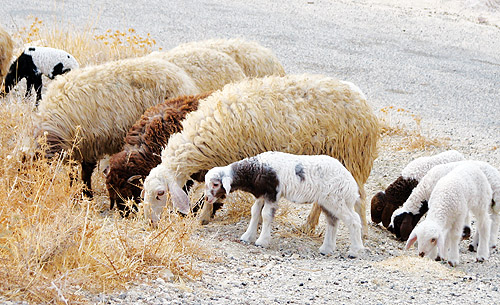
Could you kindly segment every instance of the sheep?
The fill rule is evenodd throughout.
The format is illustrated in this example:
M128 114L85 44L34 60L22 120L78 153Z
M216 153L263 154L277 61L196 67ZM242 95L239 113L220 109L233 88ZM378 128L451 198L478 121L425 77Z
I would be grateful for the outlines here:
M424 176L403 205L403 206L394 211L391 218L391 222L388 229L403 241L407 240L410 233L427 210L427 202L437 182L440 179L458 166L469 163L478 166L486 176L493 190L493 201L500 201L500 174L498 170L489 164L482 161L467 160L438 165L434 167ZM463 237L467 238L470 234L470 222L467 217L464 228Z
M250 243L255 241L256 246L268 247L271 237L271 224L278 206L278 201L282 197L296 203L310 203L315 202L319 205L326 216L327 226L323 243L319 252L325 255L332 254L336 247L336 235L339 219L349 228L351 245L349 251L349 257L355 258L360 250L364 249L361 234L361 218L355 211L355 205L361 204L357 182L351 174L337 159L324 155L296 155L280 152L263 152L255 157L246 158L223 167L216 167L209 170L205 176L205 200L211 203L235 190L241 190L253 194L256 200L251 210L252 214L248 228L241 238L243 242ZM256 241L258 225L262 218L262 229L259 237Z
M146 56L109 62L101 65L86 67L71 71L58 77L49 84L47 92L39 107L39 112L35 125L35 137L45 136L48 147L44 154L49 158L63 151L71 151L74 144L78 144L71 157L80 162L82 169L82 179L86 186L85 194L91 197L91 176L98 160L107 154L111 155L119 151L124 144L123 140L127 131L148 108L157 104L165 98L199 93L197 86L184 70L167 61Z
M148 109L134 125L130 129L125 138L125 145L122 151L111 156L109 166L106 171L106 186L109 192L110 204L112 210L115 204L120 211L125 211L124 199L134 199L137 204L139 204L141 188L140 182L145 178L151 169L161 163L160 155L163 146L167 144L169 136L182 130L182 121L188 113L197 109L199 100L204 98L211 94L211 92L207 92L202 94L194 96L184 96L167 100L163 103L159 104Z
M7 75L11 60L13 55L14 43L10 35L0 26L0 85L3 81L5 76Z
M189 199L180 187L194 174L201 172L270 150L299 154L325 154L338 159L353 175L358 184L362 204L358 211L366 230L365 192L364 187L377 154L376 149L379 133L379 126L377 118L357 87L351 83L343 82L320 75L302 74L282 77L274 76L246 80L239 83L226 85L223 89L200 101L198 110L187 115L184 121L182 132L172 135L162 153L162 163L153 169L144 182L144 213L153 223L157 222L166 203L166 192L170 191L174 207L183 213L189 213ZM314 229L321 210L315 204L308 220L308 226ZM205 203L200 217L202 221L209 219L212 208L210 204Z
M476 164L467 163L459 166L439 180L436 184L429 199L429 210L425 219L414 228L409 237L406 244L407 250L418 240L418 251L420 256L429 255L432 259L436 257L447 260L451 266L456 266L459 262L459 243L464 222L468 215L469 211L473 213L477 220L478 228L478 241L477 261L481 262L489 258L489 244L491 220L489 213L491 205L492 189L485 175Z
M246 75L241 67L231 57L224 53L213 49L197 47L187 47L183 48L178 48L165 52L154 52L148 55L149 56L163 59L173 63L184 70L194 81L200 92L205 92L221 88L226 84L239 81L250 75Z
M232 39L212 39L181 44L171 51L188 48L195 47L210 48L225 53L234 59L242 68L246 76L253 78L254 77L263 77L269 75L285 76L285 72L283 67L280 62L270 49L267 48L254 41L248 41L243 39L236 38Z
M70 54L63 50L47 47L40 47L28 46L22 53L12 64L5 79L5 92L7 93L23 79L26 78L27 84L26 96L29 96L30 92L34 88L36 92L36 102L35 106L38 106L39 102L42 98L42 74L53 80L57 76L79 68L77 60Z
M436 155L417 158L409 163L402 171L400 176L383 191L377 193L371 200L371 218L374 223L378 223L382 222L383 226L387 228L390 223L392 214L397 208L403 204L410 195L412 191L417 185L419 180L434 166L450 162L465 160L464 156L456 150L449 150Z

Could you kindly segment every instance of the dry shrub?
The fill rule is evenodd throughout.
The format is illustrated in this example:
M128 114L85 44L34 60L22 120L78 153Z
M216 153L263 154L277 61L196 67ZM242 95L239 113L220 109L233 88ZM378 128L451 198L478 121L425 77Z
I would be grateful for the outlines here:
M82 183L75 181L70 185L70 176L76 176L79 171L75 164L61 158L47 160L42 157L33 158L33 149L36 143L32 137L34 115L31 103L18 96L10 94L0 102L0 225L0 276L3 282L0 286L0 300L22 300L38 303L64 303L89 302L88 293L109 292L115 289L123 289L136 282L168 275L167 268L178 278L194 279L200 276L200 271L195 269L193 264L200 255L207 255L199 244L191 239L192 233L198 229L198 220L189 217L183 218L168 214L164 217L157 228L152 228L140 217L124 219L114 213L101 210L103 205L95 203L104 196L89 200L81 197ZM60 47L66 45L65 49L79 56L79 60L89 64L126 54L117 54L87 32L82 33L67 31L40 29L36 24L32 30L37 34L27 36L46 41L54 41L49 46ZM99 50L103 55L101 59L94 56L94 46L101 43ZM104 187L102 180L93 186L101 192ZM114 46L116 50L125 49L125 46Z
M108 29L105 34L98 34L94 32L92 24L88 26L82 31L78 30L72 25L61 22L48 26L41 20L35 17L30 17L32 20L31 25L20 29L14 36L25 45L36 45L56 48L65 50L75 57L82 67L93 64L99 64L107 61L142 56L152 52L157 42L147 33L145 37L136 33L135 29L131 28L124 31Z
M421 117L410 112L410 111L392 106L388 106L381 109L382 116L378 118L381 124L382 146L391 147L397 150L423 150L431 148L442 147L448 145L446 139L438 138L430 138L422 134ZM402 122L401 118L406 121L405 123Z

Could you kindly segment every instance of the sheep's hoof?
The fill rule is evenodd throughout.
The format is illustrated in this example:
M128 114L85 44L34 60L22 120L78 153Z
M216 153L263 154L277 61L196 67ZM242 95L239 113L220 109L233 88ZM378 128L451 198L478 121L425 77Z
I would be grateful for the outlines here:
M443 259L438 255L435 259L435 261L442 261Z
M269 241L261 240L262 239L257 239L255 243L256 246L264 248L267 248L268 244L269 246Z
M204 219L202 220L201 221L201 225L206 225L210 222L209 221Z
M320 247L320 254L325 255L323 256L327 256L333 254L334 250L335 249L331 249L325 248Z
M448 261L448 264L452 267L456 267L457 263L452 261Z
M471 228L467 226L466 225L463 229L462 238L464 240L469 239L471 235Z
M472 244L470 244L468 249L470 250L468 251L475 252L476 252L476 247Z
M357 255L351 253L349 254L348 255L349 260L350 259L354 259L357 258Z
M475 259L477 260L476 261L480 263L483 263L486 259L483 257L479 257Z

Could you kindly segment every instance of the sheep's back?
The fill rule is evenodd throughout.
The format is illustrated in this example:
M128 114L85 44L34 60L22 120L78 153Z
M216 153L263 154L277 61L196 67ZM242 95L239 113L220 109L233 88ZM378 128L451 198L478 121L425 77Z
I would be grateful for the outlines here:
M74 138L81 137L75 158L87 161L95 161L105 154L111 154L119 151L123 144L123 139L127 131L146 109L164 100L164 98L198 93L198 89L189 76L181 69L169 62L155 58L142 57L142 58L127 59L75 70L59 77L49 85L46 95L39 106L40 114L40 119L35 133L39 135L44 132L48 133L50 138L59 139L56 143L48 143L58 149L70 149Z
M284 76L285 72L282 65L271 49L265 47L254 41L249 41L242 39L234 38L236 39L212 39L201 41L191 42L182 44L172 50L197 47L208 48L216 50L225 53L234 59L241 67L247 77L263 77L269 75L275 75Z
M184 128L182 132L172 136L162 154L162 161L170 170L186 177L200 170L228 164L249 156L272 150L298 154L326 154L338 159L352 174L358 183L364 184L369 176L376 154L376 145L379 134L378 121L366 100L362 99L358 93L350 90L349 86L331 78L318 75L296 75L290 76L247 80L237 84L230 84L200 102L199 109L189 114L183 124Z

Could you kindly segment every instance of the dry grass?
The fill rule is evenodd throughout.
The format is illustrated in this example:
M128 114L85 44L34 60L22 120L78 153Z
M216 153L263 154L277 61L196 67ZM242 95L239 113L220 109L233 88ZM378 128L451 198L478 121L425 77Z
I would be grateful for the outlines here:
M51 25L47 25L41 20L35 17L29 17L32 21L30 26L22 27L19 32L13 35L22 45L31 45L48 46L65 50L75 57L82 67L87 65L98 64L111 60L142 56L152 52L157 42L147 33L145 37L141 36L132 27L124 31L108 29L105 33L101 34L95 33L92 25L87 26L83 31L75 28L73 25L57 23ZM21 48L18 53L22 52Z
M421 117L410 112L410 111L392 106L381 108L379 118L382 128L382 133L381 146L392 148L396 150L424 150L439 147L443 147L448 145L447 140L442 138L433 138L423 135L423 131L421 125Z
M24 153L27 147L34 147L32 136L34 114L31 102L14 94L10 94L0 102L0 164L0 276L3 282L0 286L0 300L21 300L38 303L71 303L88 302L87 293L108 292L115 289L123 289L137 281L162 277L168 268L176 278L194 279L200 276L200 272L194 268L193 262L202 255L207 256L200 245L190 237L198 228L198 220L191 218L182 218L166 215L157 228L152 228L140 218L124 219L102 208L110 203L100 195L105 193L102 176L93 184L99 194L91 201L81 197L82 184L77 182L70 185L70 175L78 175L77 166L60 158L35 160ZM15 35L18 40L28 43L42 40L44 45L65 49L74 54L83 64L95 64L105 61L149 53L154 41L149 38L117 42L114 37L128 37L120 32L108 33L97 37L89 31L79 32L70 26L46 27L36 18L32 26Z

